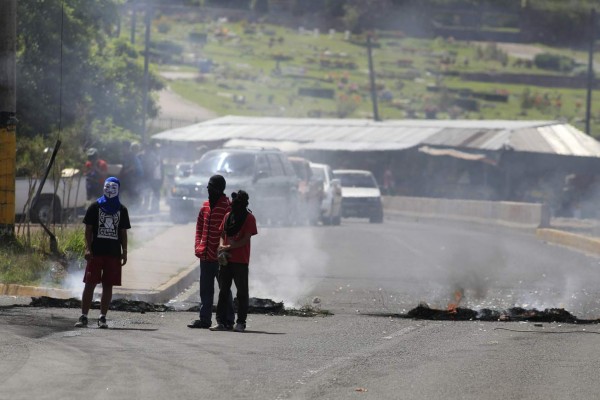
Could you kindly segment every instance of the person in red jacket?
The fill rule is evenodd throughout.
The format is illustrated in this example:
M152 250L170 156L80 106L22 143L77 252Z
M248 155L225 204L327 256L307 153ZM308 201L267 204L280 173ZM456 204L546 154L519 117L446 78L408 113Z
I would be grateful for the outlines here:
M220 289L217 310L217 324L211 327L210 331L220 331L228 328L218 321L223 319L226 314L228 305L228 295L231 291L231 285L234 280L237 291L238 306L237 321L233 330L237 332L244 332L246 328L246 323L249 301L249 295L248 284L250 251L251 247L250 242L251 237L257 234L256 219L248 209L249 197L245 191L241 190L232 194L231 212L227 214L221 226L222 232L218 251L227 253L227 260L222 260L219 275Z
M208 200L203 203L197 218L195 240L195 254L200 260L200 304L199 319L192 322L188 327L206 329L211 327L212 310L214 298L214 287L219 271L218 254L217 254L221 233L220 227L225 215L231 211L231 204L224 192L227 183L222 175L213 175L209 180L207 187L208 193ZM217 322L229 329L233 329L234 319L233 303L231 290L228 290L226 313L223 320L217 315Z
M97 148L89 148L86 153L88 158L84 167L84 175L86 178L86 185L87 199L90 200L95 199L103 195L104 185L105 180L108 176L108 163L99 157Z

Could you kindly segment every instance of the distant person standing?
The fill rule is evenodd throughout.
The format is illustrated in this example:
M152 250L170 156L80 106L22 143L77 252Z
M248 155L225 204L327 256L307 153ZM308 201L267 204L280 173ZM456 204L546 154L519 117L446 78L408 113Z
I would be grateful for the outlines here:
M144 171L145 182L144 199L143 204L146 211L155 213L159 211L159 206L164 175L162 159L159 152L159 143L148 145L143 154L142 159L142 163Z
M206 329L210 328L212 324L212 311L214 296L214 285L219 275L218 250L221 233L221 226L225 215L231 211L230 201L224 193L226 182L224 177L220 175L213 175L209 180L207 187L208 193L208 200L204 202L197 217L195 241L195 254L200 260L200 304L199 319L192 322L188 327ZM231 290L229 288L226 294L226 309L221 316L217 315L217 323L227 328L233 329L234 318L233 304Z
M119 199L120 181L114 177L110 177L104 182L103 195L88 207L83 221L85 225L85 258L87 263L83 280L85 284L82 297L82 314L74 327L86 327L88 323L88 314L93 298L94 291L97 284L102 283L101 309L97 327L104 329L108 327L106 317L112 297L113 286L121 286L121 267L127 263L127 247L128 243L127 230L131 228L127 207L121 204Z
M87 200L91 200L97 198L103 194L103 188L104 182L108 175L108 166L106 162L99 157L98 150L95 148L89 148L86 153L87 157L87 160L84 166L84 175L86 179L86 186Z
M395 195L396 193L396 184L394 176L391 167L387 167L383 175L383 190L384 194L389 195Z
M128 141L124 141L122 149L122 168L119 175L119 179L121 180L124 190L122 192L123 197L130 205L132 209L136 208L140 205L143 174L143 168L139 154L141 148L138 142L131 143Z
M250 241L252 236L257 234L256 219L248 209L249 197L245 191L241 190L236 193L232 193L232 199L231 212L227 214L221 226L221 235L219 252L227 252L227 262L221 264L219 275L220 289L217 310L217 324L209 329L215 331L227 330L227 327L218 322L220 317L221 321L226 312L228 294L231 289L232 282L235 282L237 291L238 307L236 324L233 330L237 332L244 332L246 328L246 320L248 311L249 295L248 282L251 245Z

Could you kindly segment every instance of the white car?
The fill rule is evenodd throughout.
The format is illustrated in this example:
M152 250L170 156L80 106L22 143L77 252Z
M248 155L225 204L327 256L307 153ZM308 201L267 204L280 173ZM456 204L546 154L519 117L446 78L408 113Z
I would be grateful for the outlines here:
M340 179L342 188L342 217L351 217L368 218L371 223L383 223L383 206L381 196L381 192L373 175L369 170L349 170L333 170L334 177Z
M323 197L321 202L320 215L320 219L324 225L339 225L341 221L341 212L342 194L340 181L334 178L332 170L330 166L326 164L312 163L311 161L310 166L312 173L311 180L323 182Z

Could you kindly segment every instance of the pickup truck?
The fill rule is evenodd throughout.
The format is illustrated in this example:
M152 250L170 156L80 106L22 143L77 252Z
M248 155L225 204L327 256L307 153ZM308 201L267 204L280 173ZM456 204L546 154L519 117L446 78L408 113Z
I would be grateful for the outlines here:
M69 168L63 170L61 174L61 178L55 191L55 182L49 178L45 181L44 187L36 202L34 198L37 192L40 179L33 179L26 177L17 177L15 181L15 212L17 217L17 221L22 221L24 216L29 210L31 222L37 223L42 222L46 223L68 221L77 217L78 213L82 212L87 205L85 177L76 169Z

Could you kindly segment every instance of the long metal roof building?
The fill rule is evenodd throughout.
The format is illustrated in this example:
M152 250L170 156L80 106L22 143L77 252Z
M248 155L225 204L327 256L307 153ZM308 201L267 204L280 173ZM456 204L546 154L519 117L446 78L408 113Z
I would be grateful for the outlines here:
M168 130L151 136L155 140L179 142L221 142L225 145L260 144L297 150L364 151L386 151L401 150L419 146L427 146L468 149L484 151L515 150L513 151L586 157L600 157L600 142L565 122L553 121L477 120L392 120L380 122L362 119L313 119L227 116L206 121L185 127Z

